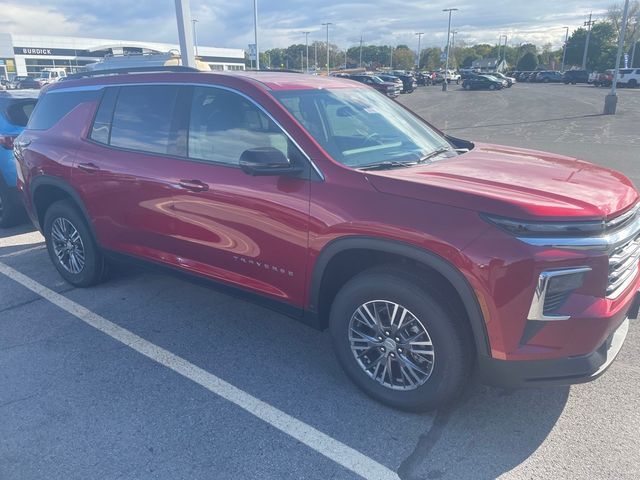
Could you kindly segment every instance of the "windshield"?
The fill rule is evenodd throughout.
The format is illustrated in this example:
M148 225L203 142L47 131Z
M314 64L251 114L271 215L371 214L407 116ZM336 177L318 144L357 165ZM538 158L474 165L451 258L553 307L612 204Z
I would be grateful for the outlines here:
M50 72L46 71L41 71L39 77L40 78L46 79L50 78Z
M417 162L436 151L453 149L450 143L440 134L429 127L393 101L370 89L359 88L357 89L335 89L301 90L273 92L273 94L329 154L334 160L345 165L356 168L380 163L397 162Z

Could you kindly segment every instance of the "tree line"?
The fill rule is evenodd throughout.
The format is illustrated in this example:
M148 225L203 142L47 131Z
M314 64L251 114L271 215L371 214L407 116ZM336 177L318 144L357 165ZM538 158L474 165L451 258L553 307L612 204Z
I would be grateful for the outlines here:
M486 58L503 58L511 68L518 70L560 69L564 48L555 48L550 44L540 46L530 43L502 46L486 44L468 45L463 41L456 41L451 46L449 63L452 68L470 68L475 60ZM331 43L329 49L329 60L331 70L362 67L370 69L385 67L406 70L415 68L416 52L407 45L356 45L344 50ZM603 19L596 21L591 30L586 68L590 70L601 71L614 67L622 16L622 5L611 5ZM273 48L260 53L261 68L304 70L307 66L306 45L299 42L286 48ZM625 38L625 52L631 57L635 45L637 51L633 67L640 67L640 1L634 0L630 7L630 19ZM582 66L587 28L581 27L573 31L567 41L565 69ZM419 68L423 70L437 70L444 67L443 54L446 48L428 47L420 50ZM308 46L309 55L308 64L310 68L325 69L327 61L327 46L325 42L315 41ZM249 68L250 62L247 56L246 63Z

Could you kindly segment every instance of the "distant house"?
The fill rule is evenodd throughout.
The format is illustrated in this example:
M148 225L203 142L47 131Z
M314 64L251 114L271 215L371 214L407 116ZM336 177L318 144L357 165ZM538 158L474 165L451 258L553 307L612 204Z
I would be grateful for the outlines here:
M480 59L472 62L472 69L476 71L485 72L505 72L508 68L508 64L504 60L495 58L486 58L484 59Z

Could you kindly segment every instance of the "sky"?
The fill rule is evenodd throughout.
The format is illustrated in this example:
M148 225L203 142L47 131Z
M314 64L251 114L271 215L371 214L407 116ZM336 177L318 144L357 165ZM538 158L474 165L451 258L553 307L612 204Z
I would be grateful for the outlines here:
M452 30L457 31L456 42L497 44L500 34L506 34L510 45L530 42L542 45L549 42L558 48L563 44L566 25L572 30L582 25L592 11L596 17L603 17L607 8L621 0L590 1L558 0L419 0L321 0L258 0L260 51L304 42L304 31L310 31L309 41L324 41L326 33L321 23L332 22L329 41L343 48L358 45L362 34L365 44L407 45L417 48L416 32L424 32L422 47L442 46L446 43L447 15L442 8L459 8L453 15ZM2 0L0 11L0 32L27 34L62 35L177 43L174 0ZM197 19L197 36L199 45L246 49L248 43L253 43L253 0L190 0L192 17Z

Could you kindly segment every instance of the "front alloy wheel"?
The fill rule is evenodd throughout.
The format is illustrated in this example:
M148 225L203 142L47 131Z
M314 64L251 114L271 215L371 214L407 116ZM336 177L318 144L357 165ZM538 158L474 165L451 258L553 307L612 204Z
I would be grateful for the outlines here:
M349 327L349 338L353 355L364 372L382 386L395 390L414 390L424 384L430 377L434 367L435 355L433 344L427 330L420 320L405 307L394 302L383 300L376 300L361 305L352 315Z
M426 411L448 404L461 392L468 380L474 355L474 349L469 327L464 317L452 309L449 297L441 291L441 285L434 283L423 275L398 264L371 268L353 277L338 292L331 306L329 325L336 355L348 376L368 395L390 406L409 411Z

